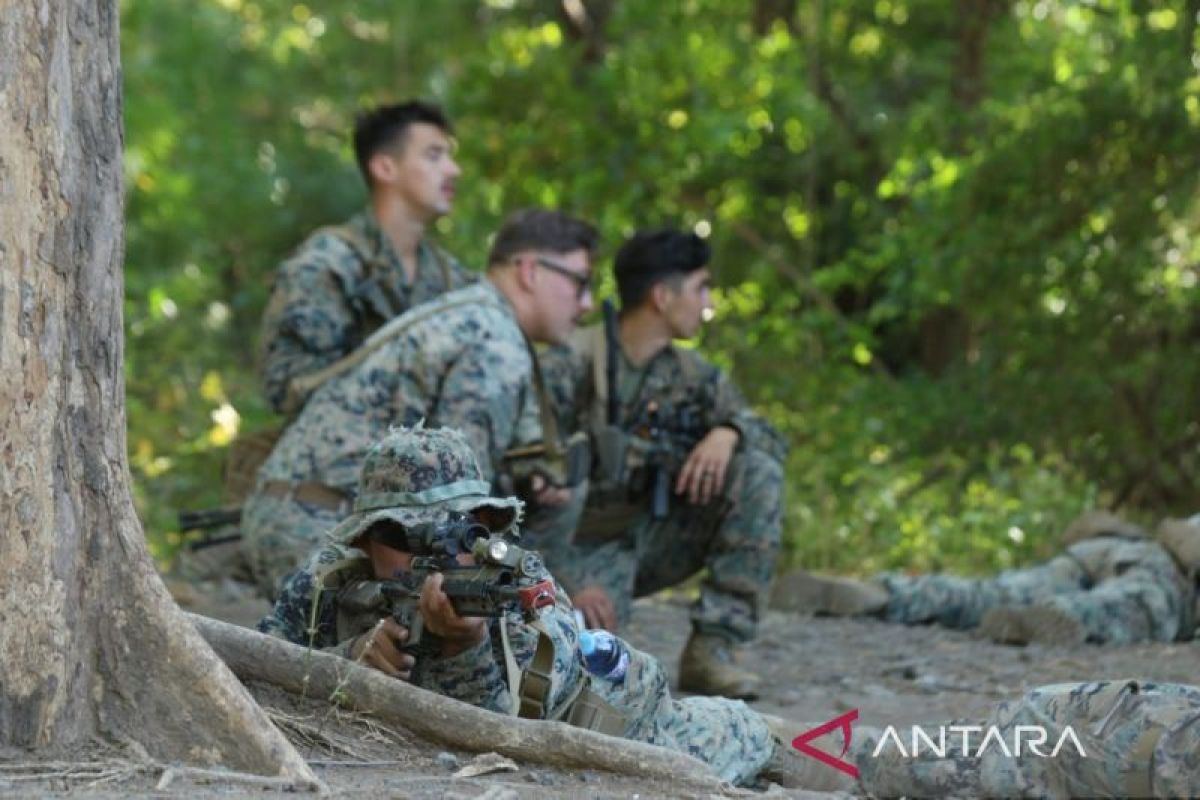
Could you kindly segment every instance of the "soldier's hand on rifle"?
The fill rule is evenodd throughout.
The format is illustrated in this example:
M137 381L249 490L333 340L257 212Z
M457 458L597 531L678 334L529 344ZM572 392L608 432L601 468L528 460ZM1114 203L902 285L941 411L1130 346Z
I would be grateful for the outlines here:
M452 657L473 647L487 636L487 620L480 617L461 617L455 610L448 596L442 590L444 575L440 573L435 573L425 580L421 590L419 605L424 621L425 629L441 638L443 642L441 656Z
M415 659L412 655L402 652L400 648L407 642L408 630L390 617L382 620L373 628L357 638L351 646L350 655L351 659L372 667L400 680L410 680Z
M716 426L693 448L680 471L675 487L675 494L687 494L689 501L694 504L706 504L723 491L728 466L740 438L739 431L727 426Z
M617 628L617 617L615 607L606 590L597 585L591 585L570 596L573 606L583 614L586 625L592 629L604 629L614 633Z

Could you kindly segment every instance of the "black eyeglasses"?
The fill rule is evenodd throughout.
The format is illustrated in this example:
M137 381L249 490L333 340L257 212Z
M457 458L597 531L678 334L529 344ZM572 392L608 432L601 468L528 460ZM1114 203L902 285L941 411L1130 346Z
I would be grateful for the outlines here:
M543 257L536 257L535 260L537 264L559 274L566 276L576 284L577 294L577 299L581 299L592 290L591 274L580 274L564 266Z

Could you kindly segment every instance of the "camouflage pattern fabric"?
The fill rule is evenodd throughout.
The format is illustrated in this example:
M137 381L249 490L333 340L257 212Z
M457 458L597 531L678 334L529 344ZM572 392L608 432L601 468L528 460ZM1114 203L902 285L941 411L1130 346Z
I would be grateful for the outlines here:
M778 462L756 450L735 454L727 474L725 501L713 501L707 506L696 506L674 496L667 518L656 521L648 511L642 510L620 538L613 540L593 539L589 530L591 523L604 515L604 509L586 508L572 547L542 550L553 570L559 564L569 586L601 585L613 599L621 625L629 622L632 600L677 585L704 568L700 597L690 613L693 625L700 633L718 635L736 643L754 639L778 553L782 511L781 498L782 468Z
M692 618L696 630L738 642L753 639L779 549L782 517L784 441L750 406L726 374L694 352L669 345L639 371L622 356L617 360L621 426L627 431L635 430L649 402L669 410L666 441L657 446L670 472L670 504L666 519L653 520L647 487L626 486L615 494L603 486L603 477L595 473L573 545L564 544L572 532L547 526L539 529L535 547L541 549L551 568L573 591L595 583L607 589L622 621L627 620L632 599L678 584L701 569L708 570ZM553 348L541 358L547 386L565 430L590 430L603 423L604 403L596 395L590 342L597 334L593 327L577 332L570 347ZM736 428L742 436L730 464L722 497L706 506L691 505L685 497L673 495L674 481L689 451L714 427L722 425ZM636 484L653 446L633 436L627 472Z
M1083 750L1083 757L1069 740L1054 757L1040 757L1025 750L1020 758L992 744L980 754L982 733L977 734L969 752L962 751L960 734L947 737L948 748L943 757L924 747L917 756L902 754L889 743L874 757L882 732L873 731L852 743L851 754L860 771L860 787L871 796L1042 797L1200 797L1200 687L1135 681L1113 681L1045 686L1032 690L1019 700L1000 704L987 720L955 721L953 725L995 726L1010 747L1019 726L1040 726L1048 733L1043 753L1052 749L1069 725ZM903 741L908 729L900 728Z
M707 431L722 424L732 427L741 433L740 449L758 449L781 462L786 459L787 445L774 428L751 408L740 391L724 371L707 361L696 351L669 345L657 354L641 369L634 367L622 353L617 360L619 415L622 427L632 429L647 401L656 401L660 406L672 409L682 429L673 437L675 457L685 456ZM597 394L593 379L592 344L600 335L599 325L576 330L569 345L547 348L540 358L549 392L566 430L589 430L593 422L604 422L604 401Z
M247 555L261 588L272 598L277 580L300 564L324 532L350 513L359 472L368 449L394 426L414 426L424 418L427 425L460 429L478 457L485 481L493 482L506 449L542 440L529 349L506 298L486 279L410 310L378 333L389 339L352 369L316 390L258 472L258 486L244 505L243 528ZM264 487L281 484L316 483L337 491L348 499L341 509L331 509L308 505L291 496L273 497Z
M883 615L890 621L908 624L933 622L959 629L975 627L987 611L1000 605L1049 606L1060 610L1081 624L1091 642L1124 643L1149 640L1168 641L1192 635L1181 627L1187 604L1192 602L1192 593L1168 552L1153 540L1101 536L1076 543L1050 561L1025 569L1006 571L991 579L972 579L946 575L907 576L888 573L876 578L891 594Z
M742 702L718 698L671 698L666 674L656 659L630 647L630 666L621 685L594 678L590 686L627 718L625 737L689 754L709 764L722 779L741 784L751 781L769 759L774 745L765 721ZM313 553L305 567L286 578L271 613L258 624L259 630L303 646L318 648L348 657L351 641L338 634L337 588L342 582L372 577L365 554L349 546L330 543ZM512 711L498 626L506 625L517 664L523 670L532 660L537 644L537 631L515 614L493 622L489 637L476 647L449 658L427 657L418 659L411 682L433 692L505 715ZM556 606L542 612L541 621L556 649L551 679L550 709L556 709L572 696L585 674L578 646L578 628L566 593L560 589Z
M290 413L298 409L284 408L289 380L319 370L351 352L383 323L413 307L479 279L442 250L434 253L434 245L423 241L418 248L418 262L413 281L409 283L400 258L380 228L370 209L353 216L345 225L371 246L370 263L343 237L325 228L310 236L278 270L261 328L262 370L268 400L276 411ZM442 265L443 260L451 282L447 287Z

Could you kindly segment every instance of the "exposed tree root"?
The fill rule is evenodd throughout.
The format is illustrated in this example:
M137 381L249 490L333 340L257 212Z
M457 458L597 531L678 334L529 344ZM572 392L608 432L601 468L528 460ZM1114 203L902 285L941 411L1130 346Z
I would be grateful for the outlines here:
M668 780L682 791L727 794L737 791L717 778L705 764L691 757L659 747L607 736L556 722L517 719L492 713L427 691L331 654L307 649L252 631L202 616L188 614L200 633L240 679L264 681L303 695L326 698L405 726L416 734L445 745L475 752L495 752L522 761L573 769L584 768L600 769L626 775Z

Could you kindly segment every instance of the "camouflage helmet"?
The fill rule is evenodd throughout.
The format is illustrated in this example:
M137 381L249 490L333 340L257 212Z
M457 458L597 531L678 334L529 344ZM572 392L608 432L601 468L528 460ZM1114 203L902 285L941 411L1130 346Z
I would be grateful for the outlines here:
M1193 571L1200 570L1200 514L1186 519L1165 519L1159 525L1156 531L1156 537L1161 544L1169 550L1185 570Z
M497 509L505 521L494 532L509 531L520 519L523 504L515 497L501 498L492 497L473 450L462 433L451 428L427 429L419 424L413 428L394 428L368 451L361 471L352 514L329 533L327 538L335 543L349 544L377 521L390 520L407 526L440 521L450 512L466 513L482 508Z

